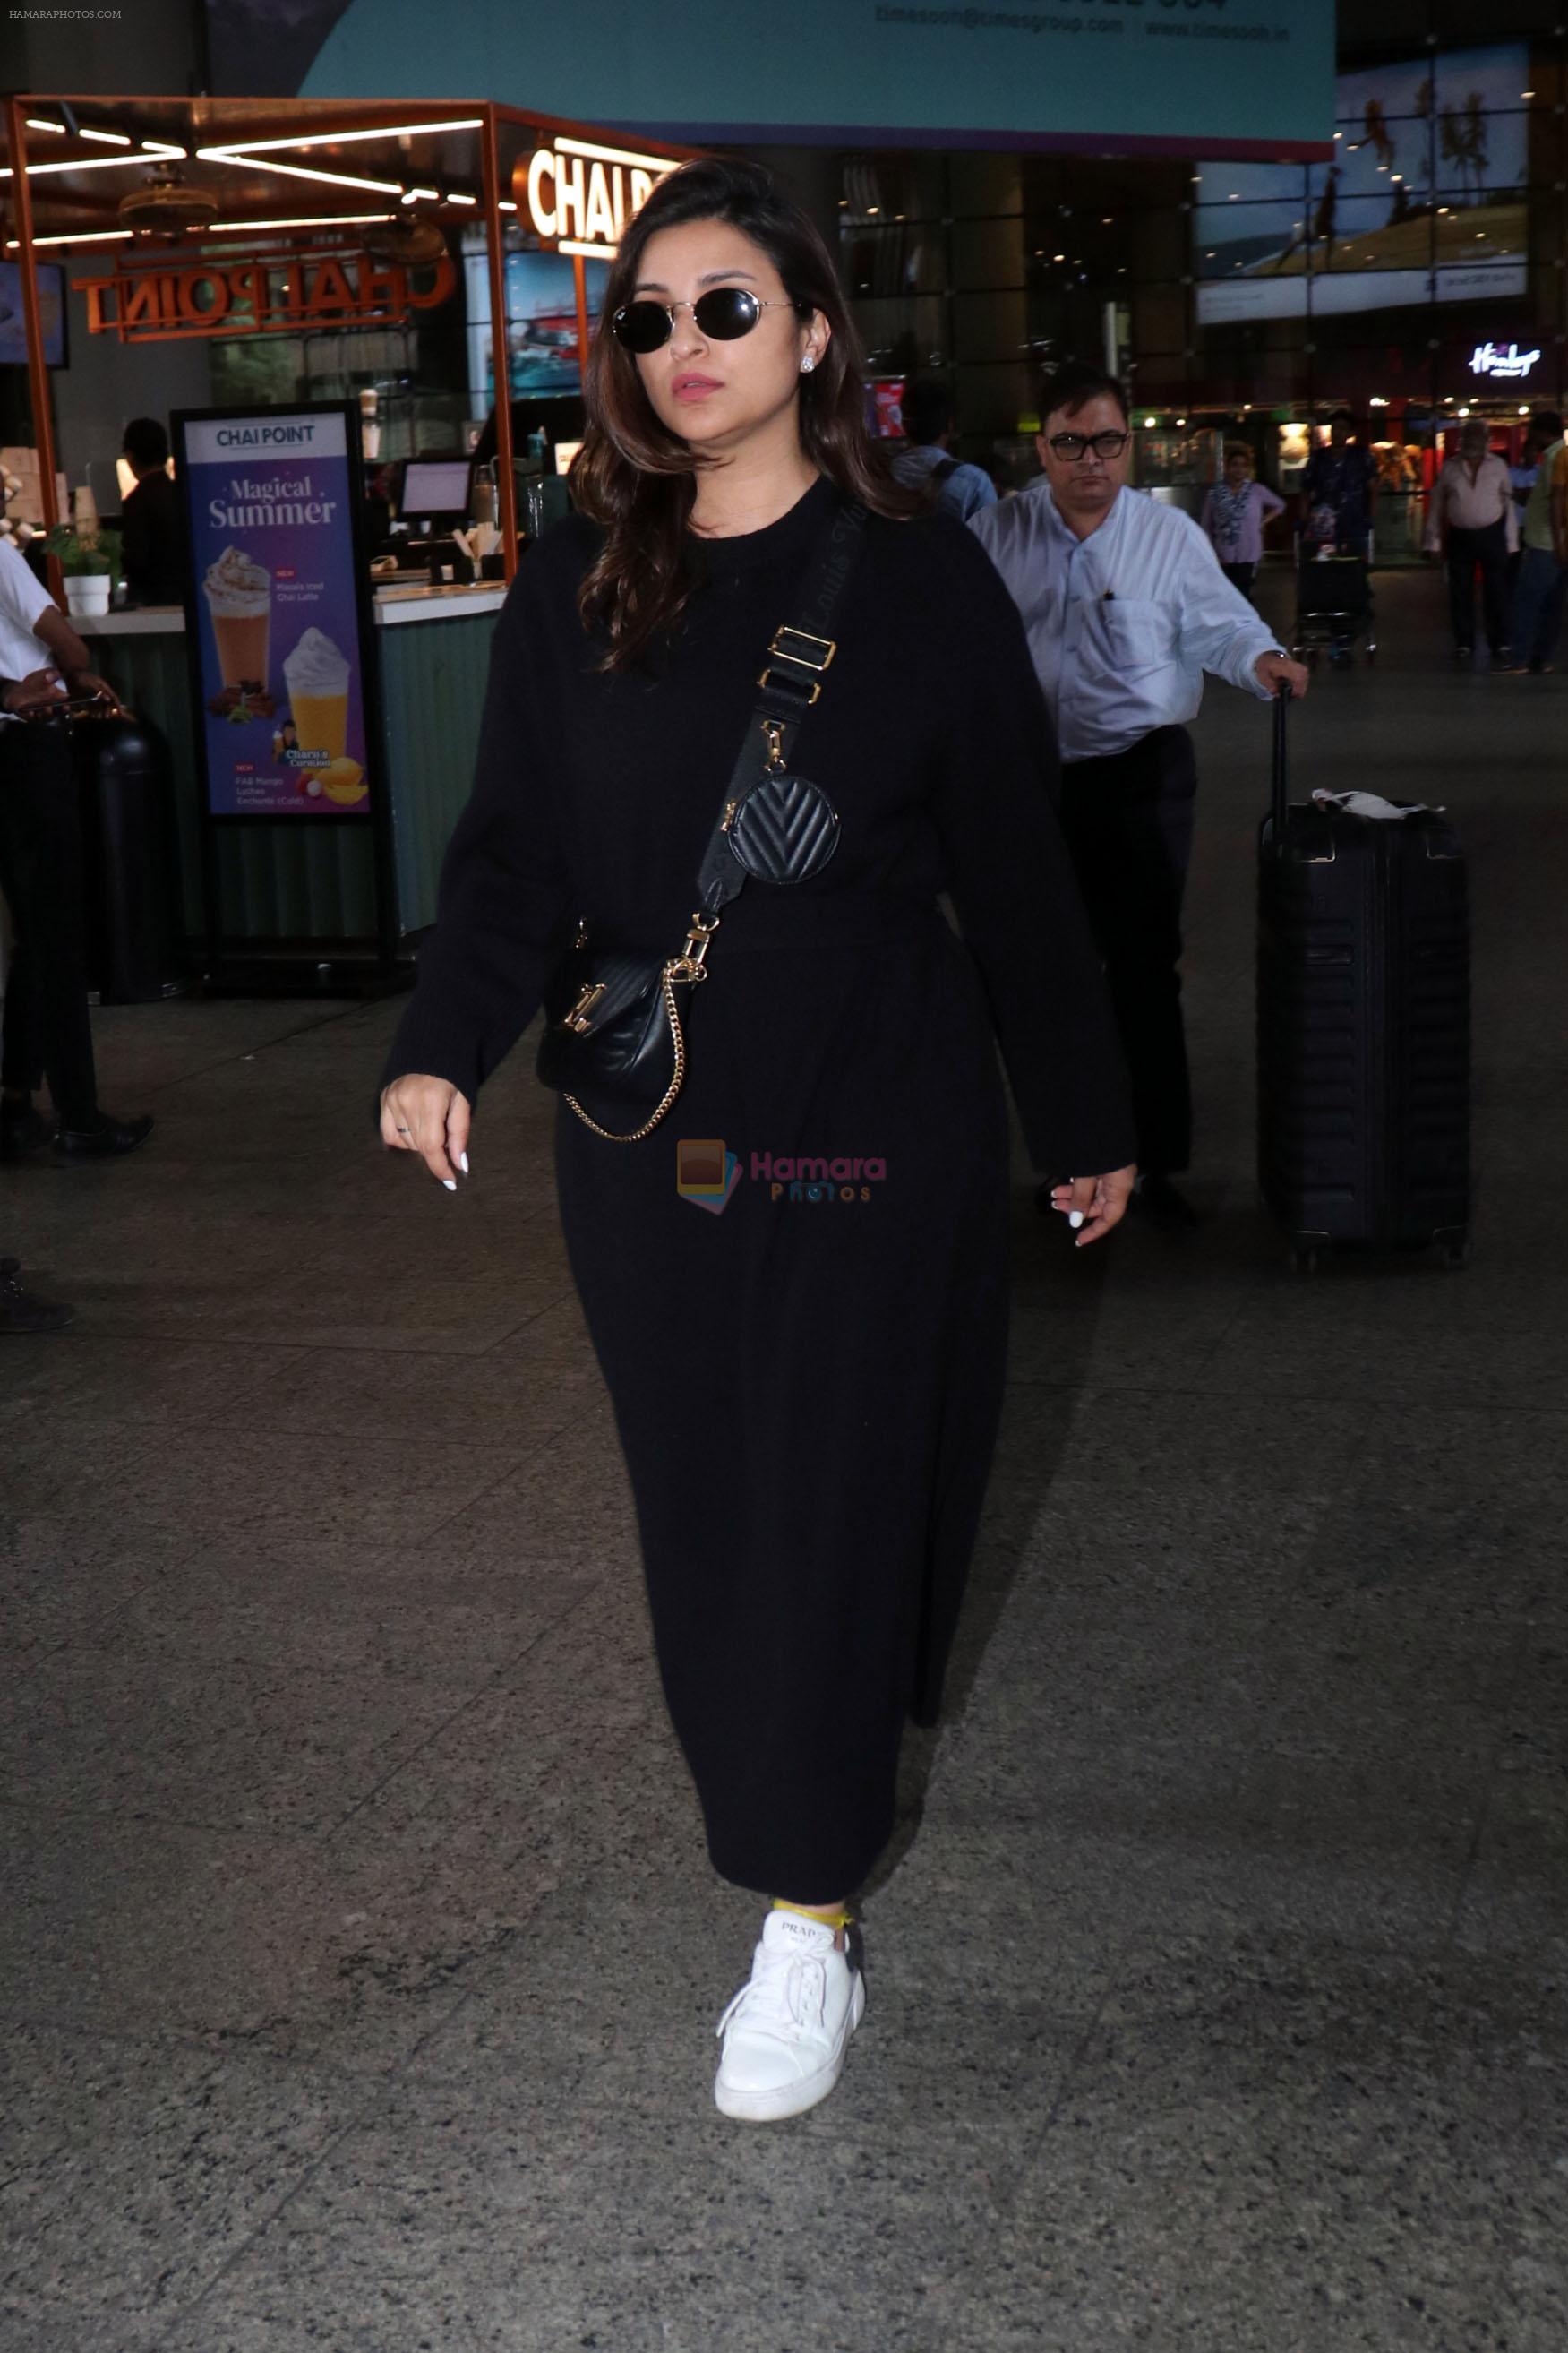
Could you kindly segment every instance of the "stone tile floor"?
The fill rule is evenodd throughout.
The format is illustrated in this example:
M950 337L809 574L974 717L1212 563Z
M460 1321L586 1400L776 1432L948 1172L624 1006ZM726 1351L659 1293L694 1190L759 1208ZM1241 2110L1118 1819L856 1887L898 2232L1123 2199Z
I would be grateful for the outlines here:
M1475 857L1478 1250L1469 1271L1354 1262L1296 1282L1251 1199L1251 839L1264 783L1265 714L1211 689L1189 933L1204 1230L1185 1247L1135 1232L1076 1260L1017 1198L1015 1377L948 1724L910 1746L905 1823L867 1905L871 2004L840 2092L810 2118L763 2132L725 2126L709 2105L712 2020L745 1960L754 1906L712 1881L654 1685L626 1489L553 1222L547 1109L521 1057L483 1108L473 1187L457 1201L380 1158L363 1115L394 1009L224 1003L101 1013L106 1100L160 1116L154 1144L118 1168L5 1172L0 1241L79 1307L71 1335L0 1350L4 1905L0 1908L0 2341L9 2353L1560 2353L1568 2337L1567 1247L1562 1208L1568 1094L1568 792L1562 684L1445 671L1434 584L1386 582L1379 667L1321 677L1293 728L1298 785L1353 783L1450 804Z

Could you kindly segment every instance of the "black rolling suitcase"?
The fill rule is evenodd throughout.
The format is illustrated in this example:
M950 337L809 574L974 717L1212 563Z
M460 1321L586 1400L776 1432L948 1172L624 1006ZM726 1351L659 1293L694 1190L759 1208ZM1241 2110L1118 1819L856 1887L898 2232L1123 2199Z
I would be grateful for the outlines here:
M1468 874L1455 830L1434 811L1394 820L1366 819L1329 806L1287 804L1285 695L1275 711L1272 808L1260 835L1258 1008L1259 1181L1264 1200L1289 1237L1294 1263L1310 1270L1329 1244L1434 1245L1453 1266L1468 1257L1469 1027Z

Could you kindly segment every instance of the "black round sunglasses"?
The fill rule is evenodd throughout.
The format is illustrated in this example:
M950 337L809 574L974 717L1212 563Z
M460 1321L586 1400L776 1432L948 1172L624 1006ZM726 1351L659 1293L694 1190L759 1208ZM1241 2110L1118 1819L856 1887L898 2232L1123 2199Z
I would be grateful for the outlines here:
M773 307L793 309L803 317L811 316L811 306L800 302L763 301L742 287L710 288L693 302L663 303L648 299L637 300L617 310L610 320L611 331L625 349L642 355L662 347L673 335L677 311L689 308L698 331L706 340L726 342L742 338L757 325L764 310Z

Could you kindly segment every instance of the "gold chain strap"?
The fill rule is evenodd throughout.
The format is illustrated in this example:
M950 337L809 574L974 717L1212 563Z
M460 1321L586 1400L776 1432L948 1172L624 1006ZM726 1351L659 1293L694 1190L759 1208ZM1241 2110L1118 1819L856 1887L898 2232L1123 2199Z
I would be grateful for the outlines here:
M686 1060L685 1040L673 987L676 977L696 985L707 978L705 957L709 940L721 923L718 916L705 917L699 913L693 915L682 955L666 963L661 973L661 992L673 1042L674 1064L672 1078L658 1106L642 1124L629 1132L612 1132L597 1123L568 1092L563 1097L580 1120L595 1134L610 1141L637 1141L645 1137L661 1122L676 1100L683 1082Z
M666 965L661 974L661 989L674 1044L675 1064L671 1081L658 1104L645 1123L631 1132L612 1132L598 1124L568 1092L563 1098L583 1123L597 1135L612 1141L639 1141L659 1124L675 1101L683 1082L685 1064L684 1039L673 990L673 962Z

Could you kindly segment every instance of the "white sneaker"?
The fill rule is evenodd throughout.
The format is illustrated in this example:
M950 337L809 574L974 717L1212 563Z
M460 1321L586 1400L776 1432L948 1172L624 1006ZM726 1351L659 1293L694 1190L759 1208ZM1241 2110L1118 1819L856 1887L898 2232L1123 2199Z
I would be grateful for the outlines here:
M835 1947L833 1928L797 1914L777 1910L768 1913L754 1953L751 1978L729 2004L718 2025L724 2047L715 2083L716 2105L729 2117L752 2121L776 2120L802 2113L824 2099L839 2079L848 2040L865 2011L864 1981L854 1953L855 1929L847 1930L845 1951Z

